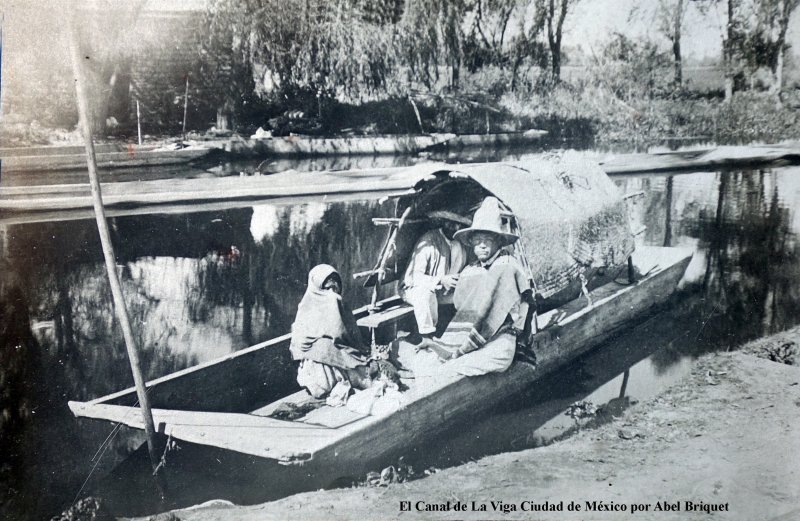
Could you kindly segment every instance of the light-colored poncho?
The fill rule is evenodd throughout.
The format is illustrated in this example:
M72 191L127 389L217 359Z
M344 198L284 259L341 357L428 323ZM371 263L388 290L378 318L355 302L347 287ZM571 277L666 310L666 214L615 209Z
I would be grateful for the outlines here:
M342 369L352 369L366 364L366 356L359 350L364 346L351 312L344 304L340 295L330 290L322 289L322 285L329 276L338 272L332 266L322 264L315 267L309 272L308 287L298 307L296 318L292 328L290 351L295 360L310 360Z

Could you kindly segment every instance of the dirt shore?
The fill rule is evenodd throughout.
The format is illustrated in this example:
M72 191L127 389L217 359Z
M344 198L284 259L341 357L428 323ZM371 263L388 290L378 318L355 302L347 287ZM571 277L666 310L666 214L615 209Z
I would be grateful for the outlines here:
M800 368L757 357L790 343L800 346L800 327L756 342L738 352L707 355L696 360L692 374L656 398L635 405L612 422L546 447L492 456L407 483L380 488L358 488L304 493L273 502L244 507L215 502L158 516L149 519L211 520L372 519L540 519L545 520L644 519L663 520L712 519L789 521L800 519ZM449 504L451 511L424 511L425 506ZM564 511L530 511L547 503ZM466 511L452 510L453 505L464 503ZM403 502L411 502L409 511L400 511ZM572 502L580 507L580 511L567 509ZM507 512L495 508L502 502ZM634 504L645 510L632 511Z

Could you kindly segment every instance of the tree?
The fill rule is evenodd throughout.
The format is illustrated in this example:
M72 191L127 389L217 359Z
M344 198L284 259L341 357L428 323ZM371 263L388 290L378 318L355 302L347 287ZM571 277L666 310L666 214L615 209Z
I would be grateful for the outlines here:
M723 54L725 102L729 102L732 99L734 84L735 69L737 65L739 54L737 51L737 42L742 31L737 27L740 25L738 20L735 15L739 0L725 0L727 16L726 21L726 31L723 37Z
M604 89L612 93L617 100L628 103L654 97L664 92L670 82L669 76L670 56L651 40L635 40L619 33L614 33L603 47L600 54L594 58L594 66L590 68L588 77L604 87Z
M242 2L215 0L209 5L208 16L211 36L207 45L209 54L219 62L228 62L230 67L239 71L250 69L262 91L276 95L305 91L321 96L359 98L384 91L395 65L393 15L384 16L385 10L376 5L380 0L368 4L363 0L340 0L334 4L321 0L249 0ZM383 4L395 6L396 2L385 0Z
M649 25L656 27L659 33L663 34L670 43L673 60L673 83L680 88L683 79L681 43L685 16L690 0L659 0L654 4L643 2L632 9L629 18L642 20Z
M409 79L416 79L428 87L433 86L440 78L439 66L444 66L450 69L450 86L457 87L459 83L460 71L464 58L465 35L464 22L470 7L465 0L407 0L400 25L399 54L403 63L408 67Z
M800 4L800 0L752 0L743 3L743 8L749 11L751 22L746 35L742 40L745 47L744 51L751 74L761 67L768 67L772 75L770 91L775 94L779 93L782 87L784 55L787 47L786 40L786 35L791 14Z
M786 35L791 15L800 4L800 0L724 0L725 9L727 14L726 31L723 40L723 59L725 66L725 99L730 101L734 88L734 77L739 73L746 73L749 77L751 86L754 86L756 73L759 69L768 68L772 76L770 91L778 95L782 87L784 54L787 48Z
M530 60L541 69L547 68L548 50L540 40L540 36L546 25L545 10L537 9L535 4L525 6L525 15L520 17L517 33L513 40L512 84L510 89L515 90L520 67L526 60Z
M660 0L658 8L659 28L662 33L664 33L670 42L673 58L674 82L676 86L681 86L683 77L682 72L682 64L681 41L687 0Z
M551 57L551 67L552 77L555 82L560 81L561 61L561 49L563 25L569 10L579 0L537 0L537 9L543 11L546 22L548 43Z
M525 61L542 56L542 45L539 38L544 26L544 17L542 11L536 9L535 3L530 0L469 0L465 5L463 16L466 29L463 45L464 62L469 71L475 72L487 66L497 66L504 72L510 68L511 76L511 89L515 90L519 70Z
M472 64L474 68L487 63L503 64L507 59L506 37L512 17L520 4L520 0L474 0L472 22L469 34L474 47L479 55L478 59L474 59Z

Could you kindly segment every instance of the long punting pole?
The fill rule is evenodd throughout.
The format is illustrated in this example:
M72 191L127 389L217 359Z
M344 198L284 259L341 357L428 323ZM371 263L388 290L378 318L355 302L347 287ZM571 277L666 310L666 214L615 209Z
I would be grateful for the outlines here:
M143 377L141 373L139 358L122 291L116 268L115 256L107 224L97 172L95 152L93 144L86 85L82 61L91 57L83 58L80 53L75 26L77 3L73 3L73 18L70 27L70 43L73 72L76 79L76 90L81 129L85 143L88 170L94 209L104 257L117 317L121 326L130 363L138 399L141 407L147 439L148 452L155 473L160 459L156 452L155 438L156 432Z

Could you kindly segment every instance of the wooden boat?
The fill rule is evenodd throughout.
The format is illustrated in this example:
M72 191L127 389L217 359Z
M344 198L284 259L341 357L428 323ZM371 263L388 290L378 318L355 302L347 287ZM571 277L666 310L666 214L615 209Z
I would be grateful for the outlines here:
M284 335L218 359L147 383L157 430L185 449L178 455L236 492L227 495L238 501L264 501L265 493L257 489L261 479L281 469L304 490L324 486L343 476L358 476L382 466L448 427L485 413L499 402L522 391L547 374L611 337L648 309L665 301L677 286L691 258L691 252L680 248L640 247L630 256L633 238L626 215L624 224L615 220L626 208L624 199L597 165L567 179L569 168L583 163L563 158L557 161L416 168L405 174L409 189L397 198L397 217L374 219L389 228L387 243L374 267L396 277L416 237L426 229L422 214L440 204L459 211L472 206L489 192L506 204L508 231L521 235L512 254L524 253L525 241L550 239L552 244L527 243L541 253L524 258L539 291L541 313L536 318L539 330L531 336L530 346L537 359L536 365L517 360L505 373L468 378L439 368L407 380L400 408L386 413L367 414L340 407L323 406L293 421L270 417L277 409L301 405L311 399L304 390L282 397L274 391L290 384L295 377L288 351L289 334ZM120 423L136 429L144 429L133 388L87 402L68 403L75 416ZM373 303L355 311L358 324L378 336L391 336L395 326L410 318L412 310L395 296L379 299L381 289L393 292L393 286L375 288ZM619 284L613 281L625 270L639 274L634 282ZM571 202L572 206L554 216L552 206ZM414 354L401 348L398 356L403 364ZM375 283L374 270L367 270L367 284ZM593 255L606 264L596 265L585 257ZM560 223L557 231L546 225L547 221ZM597 224L615 230L620 234L597 229ZM617 252L600 249L615 244ZM565 250L573 253L565 263Z
M549 133L547 131L536 129L532 129L521 132L481 134L468 134L456 135L441 144L441 147L449 151L456 151L473 148L496 148L528 145L539 141Z
M207 146L178 149L165 149L150 145L132 145L102 144L97 146L96 158L98 167L104 169L160 166L187 163L197 160L209 154L213 149ZM29 147L16 149L9 148L0 149L0 176L14 172L44 172L78 170L86 170L86 159L82 146Z
M264 157L305 157L331 155L362 155L405 154L416 153L447 141L456 136L453 134L432 134L428 135L389 135L324 138L301 136L255 138L230 140L225 147L226 151L234 155Z

